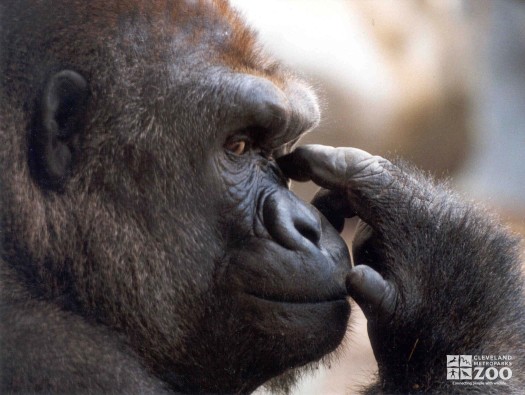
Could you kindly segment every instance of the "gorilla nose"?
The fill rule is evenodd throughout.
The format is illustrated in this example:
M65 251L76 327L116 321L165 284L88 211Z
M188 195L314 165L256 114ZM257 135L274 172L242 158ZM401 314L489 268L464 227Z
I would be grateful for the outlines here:
M313 244L318 247L321 236L321 225L320 220L316 213L296 197L290 191L286 190L285 191L272 194L265 200L263 210L263 219L265 227L272 238L277 242L287 248L295 250L311 249Z

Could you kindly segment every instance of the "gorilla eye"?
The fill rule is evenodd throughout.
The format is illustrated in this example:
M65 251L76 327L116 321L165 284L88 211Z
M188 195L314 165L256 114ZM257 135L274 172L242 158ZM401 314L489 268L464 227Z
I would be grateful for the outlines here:
M232 153L239 156L244 154L249 150L249 146L250 146L249 142L245 140L238 140L236 141L228 142L225 146L226 149Z

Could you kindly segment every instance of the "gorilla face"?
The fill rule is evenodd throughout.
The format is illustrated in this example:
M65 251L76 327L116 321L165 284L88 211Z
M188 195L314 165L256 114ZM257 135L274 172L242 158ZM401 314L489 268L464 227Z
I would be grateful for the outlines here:
M269 153L260 148L256 138L244 140L230 144L227 138L225 148L213 154L212 167L221 186L221 215L216 224L223 247L219 255L213 256L213 280L208 297L206 313L189 343L204 347L199 358L208 362L200 377L206 372L206 388L217 390L216 384L227 375L232 382L230 391L240 387L245 390L257 380L258 384L288 368L319 358L338 345L345 331L349 310L343 282L348 269L348 255L346 247L336 232L316 210L297 199L287 188L287 183ZM189 367L188 374L196 374L195 367Z
M29 139L12 132L10 147L21 147L13 163L4 163L2 167L26 182L15 183L5 199L16 214L6 220L16 232L6 238L12 260L23 256L36 264L27 274L41 295L82 316L120 331L154 371L178 390L218 392L248 391L287 369L319 358L340 344L350 311L343 282L349 269L347 246L317 210L294 197L274 159L286 151L300 136L318 123L319 113L315 98L308 88L262 54L240 19L222 2L119 1L66 2L58 1L28 2L15 2L4 12L18 16L19 24L5 28L7 37L14 34L25 52L10 51L5 62L22 63L34 80L3 79L4 92L17 89L22 100L13 104L12 120L6 117L8 127L29 124ZM19 116L25 107L34 108L28 117ZM60 15L50 14L52 9L64 9ZM64 36L64 25L72 26Z

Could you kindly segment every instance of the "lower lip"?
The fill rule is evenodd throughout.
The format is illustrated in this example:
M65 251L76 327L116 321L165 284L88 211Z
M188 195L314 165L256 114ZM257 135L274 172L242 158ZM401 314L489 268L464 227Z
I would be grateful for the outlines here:
M299 301L281 300L271 298L263 297L249 293L245 294L251 299L256 299L256 300L273 304L286 305L320 305L334 303L344 301L346 301L346 298L335 298L323 300Z

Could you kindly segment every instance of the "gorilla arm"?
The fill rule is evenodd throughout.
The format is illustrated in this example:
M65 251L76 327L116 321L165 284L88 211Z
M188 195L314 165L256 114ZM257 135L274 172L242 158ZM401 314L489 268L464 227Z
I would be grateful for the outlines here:
M518 254L518 242L505 229L480 209L462 200L442 185L435 185L428 179L414 171L401 168L384 159L354 148L335 148L313 145L301 147L278 161L284 172L293 179L301 181L311 180L324 188L312 202L338 229L342 229L344 217L359 216L361 221L353 243L354 267L347 281L348 292L362 308L368 320L368 331L379 368L379 380L368 392L400 393L434 391L452 391L446 379L446 354L512 355L517 362L512 366L513 376L506 386L481 387L485 391L513 393L525 387L524 359L525 349L524 281ZM454 392L469 392L477 387L455 386Z

